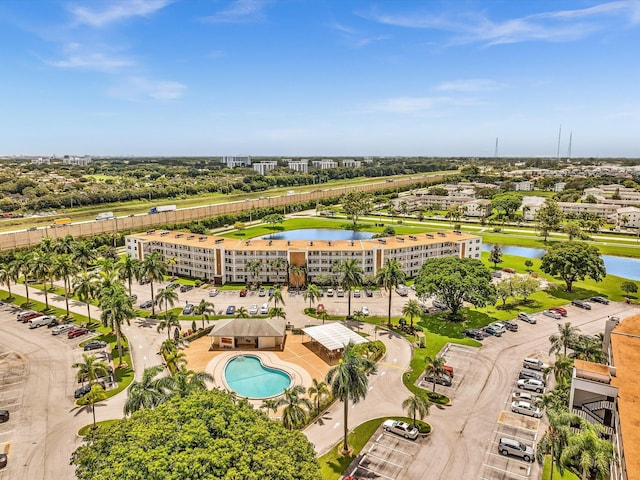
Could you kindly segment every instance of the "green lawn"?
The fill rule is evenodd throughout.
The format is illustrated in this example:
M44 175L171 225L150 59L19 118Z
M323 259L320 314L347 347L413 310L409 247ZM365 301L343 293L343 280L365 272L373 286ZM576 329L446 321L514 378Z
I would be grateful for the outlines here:
M581 480L578 476L567 470L565 470L563 475L560 475L554 464L554 469L553 480ZM550 457L547 455L545 458L541 480L550 480L550 463L551 465Z
M113 419L115 420L108 420L97 422L95 428L99 429L103 427L108 427L108 426L117 422L121 420ZM82 436L86 436L90 431L93 427L93 424L89 424L84 426L78 431L78 435Z

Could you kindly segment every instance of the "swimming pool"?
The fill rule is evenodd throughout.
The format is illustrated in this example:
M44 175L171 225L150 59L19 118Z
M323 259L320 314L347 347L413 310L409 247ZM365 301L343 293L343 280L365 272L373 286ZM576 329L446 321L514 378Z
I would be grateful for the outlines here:
M224 371L225 380L230 389L240 396L251 398L265 398L278 395L291 385L291 377L285 372L279 369L265 367L257 356L250 355L238 355L230 360L226 365Z

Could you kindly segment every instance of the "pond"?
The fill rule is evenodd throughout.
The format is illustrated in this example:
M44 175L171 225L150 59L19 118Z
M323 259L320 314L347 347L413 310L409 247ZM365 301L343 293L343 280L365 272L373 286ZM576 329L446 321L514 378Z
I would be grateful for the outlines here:
M375 234L371 232L349 230L322 228L312 228L310 229L301 229L282 232L271 234L261 237L264 239L289 240L356 240L369 239Z
M637 281L640 281L640 259L631 258L608 255L602 255L604 261L607 273L613 275ZM502 252L505 254L529 258L541 258L546 251L543 249L527 247L511 246L506 246L500 245ZM482 244L482 251L489 251L493 248L493 244Z

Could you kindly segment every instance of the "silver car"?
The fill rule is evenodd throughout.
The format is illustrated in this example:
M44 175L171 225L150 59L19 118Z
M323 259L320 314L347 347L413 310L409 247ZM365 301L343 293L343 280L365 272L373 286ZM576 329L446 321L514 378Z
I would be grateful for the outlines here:
M541 313L544 315L550 317L557 320L562 318L561 314L556 311L552 310L546 310Z
M516 456L523 459L525 461L529 462L534 461L535 453L533 448L516 440L507 438L501 438L499 442L498 450L500 454L505 456L510 455Z
M512 412L537 418L542 418L542 413L540 409L531 404L527 402L521 401L512 401L511 408Z
M406 423L401 421L387 420L383 423L383 427L385 431L391 432L409 439L416 439L419 433L418 429L417 429Z

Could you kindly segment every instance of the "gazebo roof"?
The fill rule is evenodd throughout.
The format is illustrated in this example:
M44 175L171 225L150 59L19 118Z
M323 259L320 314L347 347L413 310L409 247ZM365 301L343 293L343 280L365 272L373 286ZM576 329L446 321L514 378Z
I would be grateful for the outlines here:
M302 329L304 333L308 335L313 339L323 345L327 350L332 351L343 348L350 343L356 344L367 343L368 341L357 333L346 327L341 323L336 322L322 325L307 327Z
M280 337L284 336L286 328L286 321L276 318L233 318L227 319L219 320L209 334L210 337Z

